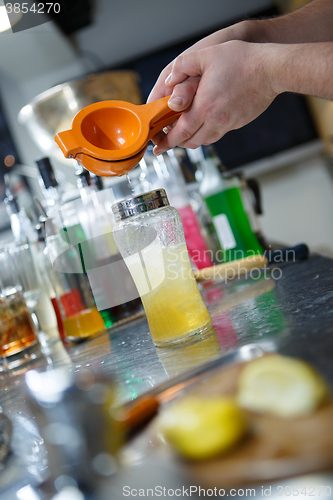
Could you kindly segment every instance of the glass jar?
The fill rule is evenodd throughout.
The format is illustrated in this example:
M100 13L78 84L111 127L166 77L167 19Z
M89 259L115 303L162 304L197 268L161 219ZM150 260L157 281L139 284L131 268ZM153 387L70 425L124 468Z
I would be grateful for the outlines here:
M176 209L170 206L166 193L164 189L157 189L117 203L112 206L116 221L114 229L114 238L121 254L133 278L143 303L149 326L152 339L156 346L160 346L181 342L190 337L207 332L212 326L211 318L199 292L197 284L194 277L187 250L180 216Z

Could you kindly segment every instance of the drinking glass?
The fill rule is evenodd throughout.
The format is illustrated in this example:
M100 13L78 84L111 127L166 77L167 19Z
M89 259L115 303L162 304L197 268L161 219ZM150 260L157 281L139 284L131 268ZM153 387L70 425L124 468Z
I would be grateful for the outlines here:
M25 300L22 287L10 252L8 247L0 248L0 352L1 356L0 365L0 371L4 371L9 368L15 368L29 361L36 359L41 353L35 327Z
M19 281L22 287L23 296L30 311L32 319L36 327L39 342L44 345L54 342L59 338L59 334L56 316L52 304L50 295L45 283L46 273L44 262L43 250L44 244L38 241L38 242L19 244L13 243L8 245L8 251Z
M22 290L27 306L32 313L34 313L41 295L41 287L38 278L30 245L27 243L18 245L13 244L8 247L8 252L15 269L19 281L22 287Z

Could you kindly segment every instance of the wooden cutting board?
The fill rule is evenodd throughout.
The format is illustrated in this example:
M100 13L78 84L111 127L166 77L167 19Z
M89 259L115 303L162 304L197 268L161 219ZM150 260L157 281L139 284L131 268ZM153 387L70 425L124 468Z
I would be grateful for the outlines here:
M159 438L159 416L157 416L140 437L141 444L148 439L153 444L154 453L158 449L168 454L173 462L176 460L191 482L205 488L221 488L225 489L248 484L261 483L303 474L327 470L333 467L333 403L331 400L309 417L289 420L257 415L246 411L251 430L247 438L232 451L224 455L217 456L209 460L195 462L179 459L167 445L163 444ZM245 364L239 364L222 370L207 380L197 386L191 391L192 395L233 395L236 393L238 377Z

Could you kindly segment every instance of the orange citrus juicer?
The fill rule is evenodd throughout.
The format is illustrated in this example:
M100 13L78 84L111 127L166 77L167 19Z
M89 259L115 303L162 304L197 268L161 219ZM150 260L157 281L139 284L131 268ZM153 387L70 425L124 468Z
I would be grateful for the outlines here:
M169 96L143 105L136 105L128 102L113 100L97 102L86 107L77 113L73 120L71 129L59 133L55 136L55 140L66 158L72 158L77 160L88 170L98 175L105 176L120 176L125 174L136 166L142 158L148 145L149 140L165 127L175 121L182 113L171 110L168 106Z

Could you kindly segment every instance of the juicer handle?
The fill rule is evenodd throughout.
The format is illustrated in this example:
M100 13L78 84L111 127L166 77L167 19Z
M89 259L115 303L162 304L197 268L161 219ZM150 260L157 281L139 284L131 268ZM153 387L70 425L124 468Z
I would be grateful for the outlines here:
M150 121L150 129L148 139L149 141L153 137L165 127L173 123L178 119L182 112L177 112L172 110L168 107L168 103L170 96L167 96L163 98L145 105L145 108L152 117Z
M55 137L55 141L58 145L66 158L74 158L78 153L82 151L82 146L80 147L76 140L76 139L71 129L70 130L66 130L58 133Z

